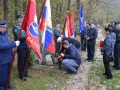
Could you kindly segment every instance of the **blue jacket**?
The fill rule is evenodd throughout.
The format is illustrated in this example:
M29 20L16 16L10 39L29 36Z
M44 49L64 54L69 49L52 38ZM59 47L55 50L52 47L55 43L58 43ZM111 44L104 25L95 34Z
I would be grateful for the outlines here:
M61 33L59 29L57 28L55 28L54 33L54 39L56 44L57 42L58 37L61 37Z
M78 50L76 50L78 49L74 47L76 46L70 45L67 50L67 53L65 54L64 59L73 59L79 66L81 63L81 58Z
M16 46L15 42L11 42L9 38L8 37L8 32L4 32L6 33L0 33L0 65L6 64L11 62L13 53L13 49L11 48L14 48Z
M26 33L23 29L21 32L20 41L20 46L19 44L18 48L26 48L27 47L26 40ZM18 35L20 31L21 25L19 23L17 24L13 27L14 40L17 40L18 39Z

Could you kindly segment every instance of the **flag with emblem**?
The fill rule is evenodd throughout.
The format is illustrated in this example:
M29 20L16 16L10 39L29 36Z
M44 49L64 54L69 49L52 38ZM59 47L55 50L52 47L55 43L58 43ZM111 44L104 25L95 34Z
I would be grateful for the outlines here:
M42 61L42 58L40 50L40 43L38 30L38 26L36 12L36 0L29 0L28 3L28 4L25 14L21 29L21 30L25 30L26 32L26 42L37 54Z
M83 4L81 4L80 11L79 22L80 26L80 30L81 34L84 34L84 8Z
M52 25L51 17L51 13L50 0L46 0L46 1L43 12L42 17L43 19L44 17L43 22L41 20L41 23L45 23L44 24L45 27L43 28L41 28L39 29L43 31L42 41L43 45L43 48L47 49L49 51L54 54L55 54L54 40L53 36Z

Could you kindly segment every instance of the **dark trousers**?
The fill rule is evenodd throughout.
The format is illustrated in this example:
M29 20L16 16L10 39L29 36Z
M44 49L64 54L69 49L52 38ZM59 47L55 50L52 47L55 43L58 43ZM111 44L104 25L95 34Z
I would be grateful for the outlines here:
M107 56L103 55L103 60L105 71L105 75L109 76L107 77L112 77L112 73L111 72L109 63L111 63L109 61L105 62L106 61L106 57Z
M120 69L120 48L115 48L114 51L114 58L115 56L114 64L116 69Z
M6 83L8 78L8 75L10 67L10 63L6 63L8 64L0 65L0 90L5 90Z
M87 42L86 39L82 38L81 38L81 49L82 51L86 51L86 48L87 44L86 46Z
M17 49L18 57L18 65L17 65L19 77L22 79L22 76L24 71L24 67L27 60L29 49L27 48L19 48ZM27 76L28 74L28 69L26 67L26 73L25 71L24 76Z
M87 45L87 54L88 60L93 60L94 58L95 46L96 45Z

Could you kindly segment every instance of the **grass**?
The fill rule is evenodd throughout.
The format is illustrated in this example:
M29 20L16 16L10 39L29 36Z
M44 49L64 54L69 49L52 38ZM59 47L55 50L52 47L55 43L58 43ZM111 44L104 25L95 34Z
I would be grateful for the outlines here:
M42 71L38 70L33 69L35 70L30 70L29 72L31 73L32 77L27 79L27 81L22 81L18 78L17 69L15 68L13 68L13 71L11 76L11 80L12 84L14 84L16 88L15 90L61 90L62 86L65 84L66 80L68 77L68 75L67 75L63 72L62 71L58 72Z
M88 89L86 90L120 90L120 71L118 70L114 70L111 66L110 69L111 67L111 71L113 75L113 79L106 79L104 75L103 76L104 70L104 68L102 60L97 60L99 61L95 61L92 66L90 70L90 73L88 79L88 84L86 88ZM111 65L112 67L113 63L112 61L110 67Z

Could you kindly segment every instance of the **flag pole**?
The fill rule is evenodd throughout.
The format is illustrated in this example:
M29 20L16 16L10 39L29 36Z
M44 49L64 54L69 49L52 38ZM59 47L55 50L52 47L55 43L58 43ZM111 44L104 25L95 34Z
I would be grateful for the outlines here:
M17 48L15 48L14 51L12 58L12 61L10 63L10 68L8 74L8 76L5 87L5 90L8 90L8 83L9 83L12 70L12 67L15 60L15 56L17 51ZM18 32L18 36L17 40L20 40L20 37L22 29L21 28L19 34ZM23 26L25 22L23 22L22 24ZM27 13L27 9L26 12L24 13ZM28 2L29 4L29 1ZM27 7L28 7L28 6L27 5ZM25 18L24 17L24 19L25 19Z
M44 7L45 6L46 0L43 1L42 6L40 11L40 15L39 15L38 23L40 25L40 21L42 16L42 13L43 13ZM44 54L44 51L45 49L44 48L42 49L42 57L43 57L42 64L45 64L44 58L45 59L45 54ZM40 38L42 38L42 34L40 33ZM43 44L41 45L42 47L45 46ZM41 43L41 41L40 42ZM40 26L39 26L40 27ZM41 49L40 49L41 50Z
M26 71L28 63L30 57L31 47L28 53L27 59L25 63L24 70L22 76L22 80L24 80L24 75Z
M46 1L47 0L44 0L42 4L41 10L40 13L38 20L38 23L40 23L40 21L43 11Z

